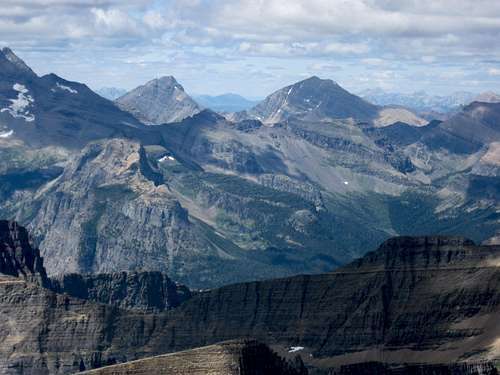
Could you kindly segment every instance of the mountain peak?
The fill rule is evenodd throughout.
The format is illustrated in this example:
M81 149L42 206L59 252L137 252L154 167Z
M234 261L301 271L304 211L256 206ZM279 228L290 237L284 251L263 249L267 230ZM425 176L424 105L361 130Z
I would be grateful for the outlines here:
M149 87L153 86L157 86L163 88L167 88L176 86L180 89L184 91L184 89L173 76L163 76L151 80L144 84L143 86Z
M150 81L143 85L138 87L117 99L116 104L122 109L132 114L138 119L144 123L150 125L159 125L159 124L176 122L200 112L201 108L185 91L173 76L164 76Z
M336 119L354 118L362 121L371 119L378 113L378 108L357 96L350 93L332 80L328 79L322 79L316 76L313 76L283 88L270 95L262 102L252 109L247 112L251 117L261 120L265 123L276 123L292 117L309 118L307 119L319 120L327 118Z
M0 66L3 71L8 74L21 73L27 74L31 76L35 76L36 75L28 65L20 58L8 47L5 47L0 50Z
M339 86L338 83L330 79L323 79L315 75L301 81L298 82L294 85L299 85L306 82L308 83L315 84L332 84L338 86Z
M174 76L164 76L157 78L151 81L154 81L163 83L167 83L178 84L178 83Z
M307 78L304 80L302 81L322 81L322 79L315 75L312 75L314 76L309 76L311 77Z

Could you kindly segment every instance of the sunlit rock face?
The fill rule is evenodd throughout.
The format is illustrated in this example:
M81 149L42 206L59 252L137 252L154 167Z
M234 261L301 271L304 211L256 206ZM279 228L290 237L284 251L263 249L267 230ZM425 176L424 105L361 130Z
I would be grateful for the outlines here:
M152 125L157 125L167 123L176 122L200 112L201 108L184 90L184 88L176 81L174 77L168 76L147 82L146 84L138 87L115 100L116 104L122 109L130 113L145 124Z

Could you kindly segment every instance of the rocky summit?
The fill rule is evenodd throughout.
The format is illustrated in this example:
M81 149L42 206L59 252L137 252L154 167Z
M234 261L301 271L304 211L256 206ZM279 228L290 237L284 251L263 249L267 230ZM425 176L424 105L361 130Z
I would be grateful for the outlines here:
M370 122L377 126L386 126L400 121L419 126L426 125L427 122L408 110L401 107L379 107L347 91L334 81L313 76L304 80L283 88L273 93L251 109L228 116L229 119L238 120L249 118L257 119L267 124L279 123L292 118L299 118L309 121L315 121L329 119L345 119L350 118L360 122Z
M115 102L120 108L132 114L139 120L148 125L156 125L180 121L197 113L201 110L200 106L185 92L183 87L171 76L167 76L147 82L145 85L140 86L116 99Z

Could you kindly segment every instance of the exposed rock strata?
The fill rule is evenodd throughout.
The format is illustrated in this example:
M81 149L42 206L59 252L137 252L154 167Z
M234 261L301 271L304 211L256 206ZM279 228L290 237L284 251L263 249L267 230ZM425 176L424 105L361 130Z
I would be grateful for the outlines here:
M425 365L417 365L397 366L392 368L386 364L375 362L369 362L343 366L338 369L330 371L328 375L497 375L498 371L494 363L490 362L466 363L441 364Z
M28 234L25 228L18 225L17 222L0 220L0 274L11 275L11 276L20 277L33 281L40 281L41 284L46 284L47 279L43 263L43 259L40 255L39 250L32 248Z
M174 375L297 375L306 375L307 371L301 364L289 363L278 356L265 345L254 341L234 341L181 352L144 359L128 363L106 367L96 370L85 372L83 374L96 375Z
M82 363L88 369L211 344L238 338L255 338L272 346L279 354L288 353L290 347L302 347L300 353L308 366L325 369L363 362L375 361L393 364L436 364L500 359L498 317L500 313L500 246L475 246L471 241L458 237L401 237L387 241L376 251L330 274L307 276L232 285L198 294L174 309L161 314L144 314L61 295L27 282L10 279L0 283L0 314L9 318L0 323L0 374L62 374L77 371Z
M149 312L158 312L174 308L178 306L192 296L191 291L186 287L176 283L160 272L122 272L109 274L86 275L76 274L65 274L52 278L50 288L58 293L65 293L74 297L96 302L113 305L126 309L134 309Z

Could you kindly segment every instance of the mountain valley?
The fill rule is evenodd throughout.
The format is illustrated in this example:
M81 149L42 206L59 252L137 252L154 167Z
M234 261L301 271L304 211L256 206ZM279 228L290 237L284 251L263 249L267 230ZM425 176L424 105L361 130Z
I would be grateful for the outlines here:
M395 112L392 124L377 123L381 109L351 94L333 82L314 77L278 91L249 111L224 116L188 104L171 108L167 99L175 89L184 95L182 87L172 78L152 82L139 90L153 88L146 97L157 96L157 104L169 110L169 119L184 118L187 107L195 110L179 122L142 124L137 113L133 116L79 84L68 82L54 76L39 77L9 50L4 50L2 85L5 110L1 112L4 137L0 139L0 152L3 156L0 214L27 225L42 253L49 273L79 272L161 271L192 287L214 287L234 282L329 271L361 255L360 248L372 248L390 236L401 234L416 235L426 233L463 234L477 241L495 242L499 232L498 152L500 104L475 102L445 121L403 123L408 114ZM48 98L58 103L59 111L45 104ZM127 98L128 105L136 106L133 91ZM80 111L100 108L89 116ZM10 89L18 84L26 88L20 91ZM50 94L39 97L42 88Z

